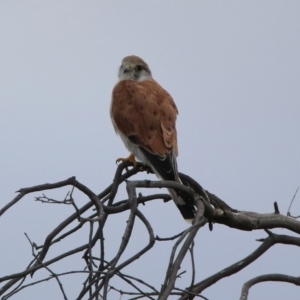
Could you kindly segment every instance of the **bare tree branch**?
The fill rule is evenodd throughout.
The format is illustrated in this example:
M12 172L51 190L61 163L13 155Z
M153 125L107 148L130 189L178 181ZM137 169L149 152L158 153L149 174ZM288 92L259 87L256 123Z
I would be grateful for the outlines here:
M202 292L204 290L218 281L224 278L232 275L243 269L254 261L266 252L269 248L278 243L278 244L295 245L300 247L300 238L283 235L278 235L271 233L266 239L262 239L263 242L255 251L245 258L213 275L194 285L190 291L197 294ZM185 293L180 299L189 299L190 295Z
M232 208L220 198L206 190L197 182L187 175L179 173L183 184L167 181L127 180L134 175L147 169L139 164L129 170L130 163L121 163L117 168L112 184L105 188L101 193L97 194L73 177L54 183L48 183L20 189L17 196L0 210L0 216L25 196L31 193L44 191L70 186L72 190L61 200L56 200L44 194L35 198L38 202L53 204L64 204L73 206L74 212L59 224L46 236L43 244L39 246L29 240L31 245L34 258L24 270L0 278L2 299L8 299L26 287L32 286L52 279L56 280L64 299L68 299L58 277L79 273L86 274L82 289L78 294L77 299L107 299L110 292L117 292L121 295L130 295L135 299L167 299L172 295L182 299L206 298L200 294L205 290L213 285L223 278L235 274L249 265L269 249L276 244L295 245L300 247L300 238L284 235L277 235L271 232L271 228L285 228L294 233L300 234L300 222L294 218L290 217L290 209L297 192L293 198L288 211L288 216L281 215L277 203L273 204L276 212L265 214L237 210ZM257 240L262 243L255 251L236 263L199 282L195 283L196 270L193 250L196 245L194 240L200 228L208 222L211 231L214 224L220 224L240 230L264 230L269 234L267 238ZM196 215L193 225L186 230L171 237L163 238L156 236L150 223L141 211L139 206L157 200L167 202L171 200L170 195L160 193L143 196L138 192L139 188L155 189L160 188L171 188L187 195L192 199L196 208ZM158 288L143 280L125 273L128 266L138 259L155 246L155 241L171 241L174 240L165 276L164 283ZM105 249L104 229L108 218L114 214L128 213L128 220L121 240L113 258L107 259ZM89 227L89 232L85 240L76 248L63 250L56 256L49 260L48 253L52 246L80 231L87 223ZM131 237L137 217L145 227L149 241L134 252L124 261L120 263L120 259L131 241ZM68 257L81 252L85 263L85 268L81 271L71 271L59 274L54 273L49 267ZM246 283L243 288L241 299L247 299L249 288L259 282L270 280L289 282L299 285L299 277L293 277L286 275L272 274L257 277ZM187 271L179 272L182 261L190 251L192 267L190 272L191 276L190 286L186 288L176 287L176 280ZM42 268L51 273L50 277L32 282L27 284L28 275ZM129 290L125 292L110 284L111 278L119 277ZM126 181L127 198L116 202L119 186ZM81 207L72 196L75 189L79 190L87 202ZM39 254L35 254L33 250L40 250ZM84 216L88 211L88 217Z
M300 286L300 277L296 277L282 274L268 274L264 275L258 276L246 282L243 286L241 294L240 300L247 300L248 298L249 289L254 285L263 282L270 281L283 282L292 283L298 286Z

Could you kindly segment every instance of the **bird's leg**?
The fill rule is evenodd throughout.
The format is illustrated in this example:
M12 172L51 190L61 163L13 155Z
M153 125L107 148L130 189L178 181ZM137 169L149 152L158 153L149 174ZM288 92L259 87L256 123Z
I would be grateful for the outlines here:
M118 158L116 161L116 163L123 162L129 162L135 167L136 167L138 163L135 158L135 157L132 153L126 158Z

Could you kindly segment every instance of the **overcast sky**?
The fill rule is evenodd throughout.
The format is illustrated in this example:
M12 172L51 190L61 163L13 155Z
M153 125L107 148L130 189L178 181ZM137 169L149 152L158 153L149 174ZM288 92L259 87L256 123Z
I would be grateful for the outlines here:
M272 213L274 200L278 202L280 210L284 215L300 182L300 1L76 1L2 0L0 5L0 165L1 207L11 200L19 188L63 180L73 175L97 194L111 183L116 168L115 160L128 154L122 142L115 134L109 116L111 92L117 80L117 71L123 57L132 54L140 56L149 64L154 77L173 97L179 109L177 125L179 145L179 170L191 176L211 192L217 195L234 208L262 213ZM34 201L35 194L25 198L0 218L0 277L23 270L31 259L31 249L23 233L27 233L34 242L41 245L45 237L56 225L73 212L72 206L46 205ZM198 281L226 267L249 254L259 246L255 239L267 237L263 231L243 232L216 224L210 233L206 225L197 235L195 250ZM283 273L299 277L300 251L296 247L277 245L249 267L231 278L223 279L202 294L210 299L238 299L242 284L253 277L268 273ZM124 271L134 276L143 277L158 288L163 281L172 243L156 244L154 250ZM140 209L150 220L157 236L171 236L188 227L172 202L148 204ZM299 287L281 283L263 283L250 290L250 299L299 299ZM12 299L62 299L55 281L20 292ZM106 229L107 253L114 255L129 214L125 212L122 217L114 217ZM65 251L88 241L88 225L78 237L54 248L49 257L54 257L64 247ZM73 299L80 289L83 278L74 276L63 281L69 299ZM143 247L148 238L142 228L134 231L131 249ZM57 272L70 269L77 262L76 269L84 268L79 254L53 270ZM181 268L189 271L178 281L177 286L184 287L190 283L190 266L188 258ZM298 193L292 209L294 215L300 215L300 196ZM46 194L63 199L68 189ZM87 199L75 193L78 206L85 204ZM33 279L48 276L46 271L38 271ZM115 200L123 200L126 196L124 188ZM155 179L143 173L139 178ZM285 230L273 230L278 233L291 234ZM119 299L112 292L109 299Z

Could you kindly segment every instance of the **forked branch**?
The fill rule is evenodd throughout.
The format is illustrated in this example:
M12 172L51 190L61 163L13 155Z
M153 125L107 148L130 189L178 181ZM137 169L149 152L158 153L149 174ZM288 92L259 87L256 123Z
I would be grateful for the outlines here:
M71 204L75 211L59 224L46 236L43 244L38 246L30 241L33 250L40 250L39 254L34 254L34 259L25 270L1 277L0 282L4 283L0 289L0 294L4 299L8 299L25 288L53 278L57 281L65 300L68 296L62 286L59 277L66 276L80 272L87 275L77 299L107 299L110 292L125 293L110 284L112 278L118 277L134 291L125 292L137 299L145 298L152 299L168 299L171 295L175 295L181 299L206 298L200 295L203 291L225 277L233 275L249 265L269 249L276 244L283 244L300 246L300 238L274 234L268 229L277 228L285 228L295 233L300 234L300 222L293 218L281 215L276 204L274 213L262 214L237 210L232 208L218 197L206 190L195 180L184 174L180 174L183 185L175 182L165 181L133 180L127 180L139 172L144 171L144 167L139 165L124 172L131 164L122 162L117 168L112 184L105 188L101 193L97 194L73 177L54 183L50 183L20 189L17 196L0 210L0 216L30 193L43 192L42 197L36 197L36 200L53 204ZM255 251L242 260L211 276L195 283L195 276L197 271L193 262L195 238L200 229L208 222L211 230L214 224L220 224L240 230L252 230L265 229L268 234L266 239L258 240L262 243ZM172 188L188 195L194 202L196 209L196 217L192 226L179 234L165 238L155 237L151 224L141 211L139 206L152 201L168 201L172 198L167 194L158 193L145 196L138 193L139 188L157 189L164 188ZM174 240L174 245L171 250L169 262L165 275L165 279L160 289L141 279L125 273L126 267L132 264L155 246L156 241L162 242ZM128 213L127 223L121 241L114 257L109 258L105 251L105 228L107 219L112 215ZM89 225L89 234L85 242L76 248L64 250L61 246L61 252L55 257L48 259L49 250L55 244L67 239L82 229L85 225ZM135 227L136 217L140 220L145 228L149 238L148 242L133 253L124 262L120 261L131 240L132 232ZM83 253L83 258L86 264L86 269L79 271L72 270L59 274L54 273L49 267L77 253ZM179 273L180 267L189 250L191 254L192 262L191 283L189 287L181 289L175 285L178 277L184 273ZM258 276L246 283L243 288L241 299L247 299L249 288L256 283L267 280L272 280L288 281L299 285L299 278L276 274ZM62 188L69 185L72 189L62 201L49 198L45 195L45 191ZM51 273L51 277L27 284L28 275L32 275L42 268L46 269ZM125 182L127 190L127 199L116 202L119 186ZM80 207L73 197L73 189L79 190L86 200L85 204ZM100 254L93 249L99 244ZM88 217L83 216L89 211Z

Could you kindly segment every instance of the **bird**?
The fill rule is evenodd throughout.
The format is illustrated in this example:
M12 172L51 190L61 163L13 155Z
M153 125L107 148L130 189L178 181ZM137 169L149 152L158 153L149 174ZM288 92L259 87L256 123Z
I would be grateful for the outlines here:
M176 104L171 96L158 82L153 79L151 70L146 62L141 58L133 55L123 58L118 74L118 81L113 89L110 110L111 121L116 132L120 137L130 153L129 157L116 159L118 163L128 161L135 166L139 162L151 168L159 179L182 183L179 177L176 157L178 156L178 146L177 139L176 122L178 111ZM183 217L187 222L192 223L195 216L195 210L192 199L182 193L171 189L167 189Z

